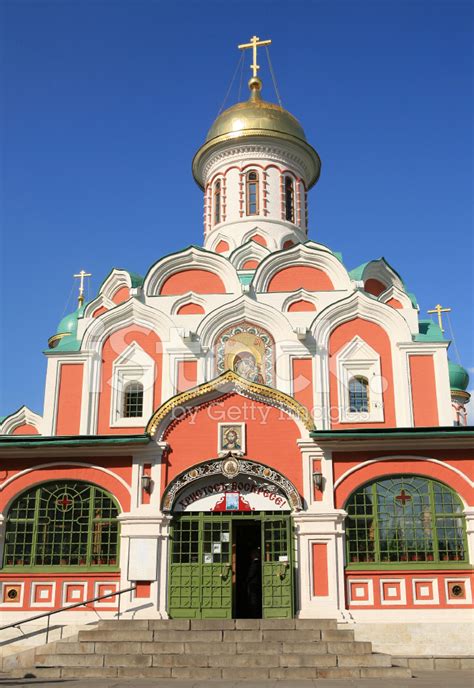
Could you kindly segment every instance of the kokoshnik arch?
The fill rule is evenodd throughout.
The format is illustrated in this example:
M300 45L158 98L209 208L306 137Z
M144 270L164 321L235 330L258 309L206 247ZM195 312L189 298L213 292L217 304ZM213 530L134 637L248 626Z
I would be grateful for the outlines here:
M204 243L158 259L144 277L124 269L112 269L92 301L83 302L83 270L78 310L64 317L48 342L44 408L41 415L23 407L0 421L0 613L4 623L135 585L137 590L122 600L122 613L136 617L228 618L238 616L291 617L331 617L354 625L380 648L402 651L400 622L412 652L415 636L433 653L459 651L467 635L461 628L472 616L472 561L474 556L473 431L466 427L467 372L447 359L449 343L436 323L421 319L417 302L398 272L382 257L350 269L339 253L310 239L308 193L318 180L322 164L298 120L280 106L264 100L255 60L249 98L220 113L193 160L193 173L204 199ZM111 597L88 608L61 613L61 623L75 625L100 616L114 618L118 601ZM251 558L260 562L260 588L250 600L245 580Z

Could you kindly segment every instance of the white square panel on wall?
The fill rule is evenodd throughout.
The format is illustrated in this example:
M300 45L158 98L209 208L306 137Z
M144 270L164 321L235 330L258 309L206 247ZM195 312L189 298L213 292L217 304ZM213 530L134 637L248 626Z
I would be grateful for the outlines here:
M379 583L380 589L380 597L382 605L406 605L406 583L405 579L380 579Z
M129 581L153 581L157 580L158 546L158 538L144 538L132 537L129 541L128 578Z
M50 608L55 606L56 590L56 582L40 581L32 582L30 597L30 607L45 607Z
M347 585L348 587L348 596L351 606L372 606L374 602L373 585L373 579L348 579Z
M412 581L412 587L413 601L414 605L430 605L439 604L439 593L438 580L435 578L414 578Z

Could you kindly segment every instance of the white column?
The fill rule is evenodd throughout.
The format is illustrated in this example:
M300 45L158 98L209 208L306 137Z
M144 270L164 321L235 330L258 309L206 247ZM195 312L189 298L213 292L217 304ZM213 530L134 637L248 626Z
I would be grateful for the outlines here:
M299 553L298 582L299 601L298 618L336 618L343 621L346 617L344 583L343 525L346 514L343 510L334 510L329 513L302 513L294 516L297 540L297 549ZM314 559L313 553L314 545L322 545L321 550L316 551L324 552L327 563L323 560L318 571L318 561Z
M466 531L467 535L468 547L469 562L472 564L474 561L474 506L468 506L464 511L466 522Z

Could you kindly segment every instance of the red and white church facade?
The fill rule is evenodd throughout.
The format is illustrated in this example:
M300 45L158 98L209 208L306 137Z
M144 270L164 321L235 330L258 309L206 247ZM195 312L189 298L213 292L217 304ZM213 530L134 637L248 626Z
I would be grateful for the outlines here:
M473 430L465 426L468 376L461 366L448 362L448 342L435 322L420 319L417 301L395 269L382 257L349 270L340 254L308 238L308 192L320 177L320 161L297 120L281 107L262 100L260 79L250 79L250 98L219 115L193 160L193 174L204 196L204 243L158 259L144 277L123 269L112 269L95 298L64 318L49 342L43 415L23 407L0 423L0 625L134 586L119 602L125 618L268 616L330 617L353 626L378 649L419 654L470 653L465 626L472 618L474 541ZM60 614L61 623L73 626L117 615L118 598L106 598ZM246 562L257 550L262 569L259 608L249 609L245 586Z

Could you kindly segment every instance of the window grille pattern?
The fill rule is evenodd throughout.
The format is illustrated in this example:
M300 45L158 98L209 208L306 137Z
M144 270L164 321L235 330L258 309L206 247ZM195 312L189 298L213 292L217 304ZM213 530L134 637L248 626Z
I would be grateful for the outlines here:
M143 413L143 385L138 382L131 382L125 387L123 405L123 417L127 418L142 417Z
M294 187L292 178L286 175L285 180L285 216L287 221L294 222Z
M350 412L368 412L369 408L368 381L365 377L358 376L352 378L349 382L349 406Z
M246 197L247 199L247 215L254 215L258 214L258 175L256 171L252 171L247 174L246 192L247 191Z
M118 508L113 498L100 488L86 483L67 481L46 483L24 493L14 501L7 516L3 567L10 567L109 566L117 566L119 541Z
M444 562L467 561L465 522L461 500L450 488L435 481L416 476L396 476L366 485L351 496L347 504L346 537L348 563L365 562L369 563Z

